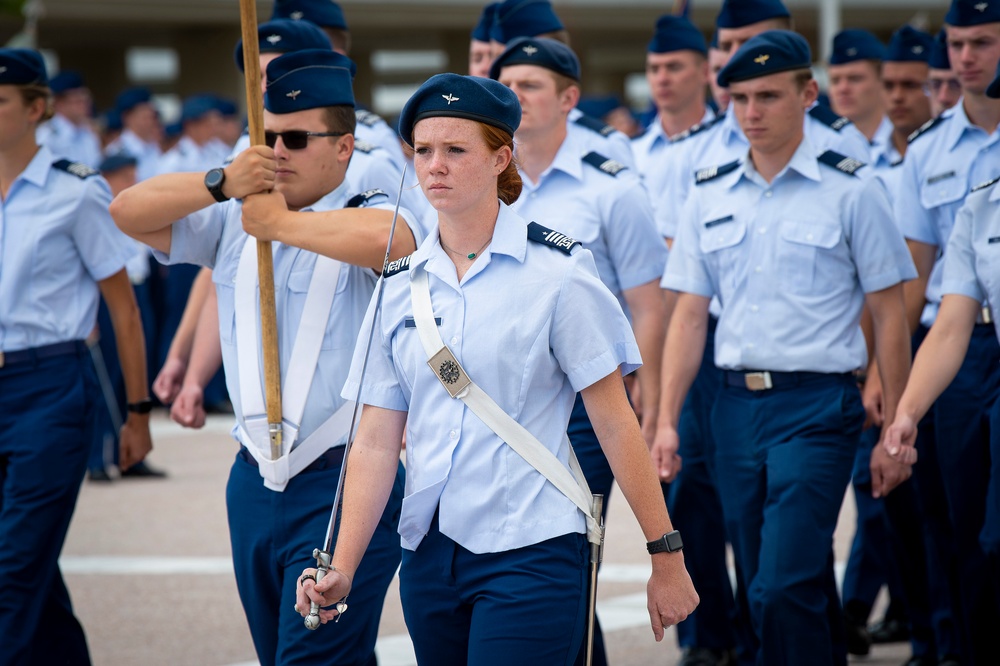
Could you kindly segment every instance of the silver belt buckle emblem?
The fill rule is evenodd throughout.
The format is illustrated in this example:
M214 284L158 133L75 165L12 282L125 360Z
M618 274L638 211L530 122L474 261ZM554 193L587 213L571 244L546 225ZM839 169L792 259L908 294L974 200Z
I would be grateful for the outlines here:
M763 372L753 372L744 374L745 385L748 390L753 391L758 391L767 390L773 388L772 380L770 372L765 371Z
M443 386L448 392L452 398L456 398L461 393L472 383L464 369L446 345L428 360L428 364Z

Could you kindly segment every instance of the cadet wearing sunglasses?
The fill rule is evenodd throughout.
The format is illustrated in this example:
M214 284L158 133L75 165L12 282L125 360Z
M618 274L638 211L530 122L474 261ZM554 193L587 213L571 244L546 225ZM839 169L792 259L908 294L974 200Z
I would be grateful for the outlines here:
M348 132L315 132L303 130L289 130L282 132L277 132L265 130L265 142L268 147L274 148L278 137L280 137L285 147L290 150L301 150L307 148L309 137L337 137L344 136Z

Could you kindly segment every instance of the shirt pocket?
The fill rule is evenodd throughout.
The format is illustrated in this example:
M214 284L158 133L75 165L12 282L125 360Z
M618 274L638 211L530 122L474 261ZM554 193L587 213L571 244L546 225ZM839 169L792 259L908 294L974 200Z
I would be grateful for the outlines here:
M836 250L841 243L843 232L840 226L833 221L807 221L787 220L780 224L780 241L776 256L777 262L777 273L785 277L784 282L789 292L802 294L813 293L829 281L836 282L835 272L838 259Z
M746 250L743 246L747 228L746 222L738 219L731 219L726 221L714 220L703 223L699 243L701 253L712 274L718 276L720 287L732 288L737 282L739 260L746 260Z

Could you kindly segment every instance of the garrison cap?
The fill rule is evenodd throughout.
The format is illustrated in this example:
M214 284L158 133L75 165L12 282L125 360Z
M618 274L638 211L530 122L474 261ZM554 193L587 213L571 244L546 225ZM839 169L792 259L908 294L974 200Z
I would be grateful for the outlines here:
M316 25L308 21L296 21L289 19L272 19L271 21L258 25L258 31L259 53L285 53L307 49L325 49L332 50L332 45L328 36ZM234 55L237 66L242 73L244 69L243 42L241 38L237 43Z
M344 55L328 50L308 49L282 55L268 63L266 72L267 86L264 98L264 108L273 113L286 114L308 109L343 105L355 107L352 84L354 63Z
M9 85L25 85L32 84L47 85L48 80L44 61L40 53L32 49L12 48L0 48L0 84Z
M760 34L745 42L733 56L725 67L718 74L717 81L720 86L727 87L732 83L792 70L811 68L811 54L808 43L801 35L790 31L780 30L772 30Z
M986 96L995 99L1000 98L1000 64L998 64L997 72L995 77L986 90Z
M491 79L498 79L502 68L508 66L528 64L545 68L580 82L580 63L576 55L570 47L558 41L546 38L523 37L516 39L509 43L504 51L491 65L489 74Z
M651 53L666 53L684 50L692 50L707 56L707 46L703 34L687 17L668 15L660 16L657 21L653 36L646 50Z
M448 73L443 73L431 77L414 93L404 106L399 119L399 134L408 145L413 146L413 128L418 121L432 117L453 117L473 120L499 128L512 136L519 125L521 117L521 108L515 93L507 87L492 79Z
M1000 22L1000 0L953 0L944 20L945 24L957 27L966 27L996 22Z
M908 25L904 25L892 34L884 61L895 62L920 62L927 63L930 58L934 43L934 38L929 34L914 28Z
M833 38L833 47L829 61L829 65L839 65L861 60L884 60L886 55L886 48L875 35L866 30L856 29L844 29Z
M64 70L53 76L49 81L49 86L54 95L58 95L71 90L84 88L85 86L82 75L78 72L69 70Z
M120 114L125 114L141 104L152 102L152 94L148 89L140 87L133 87L122 92L116 97L115 108Z
M549 0L505 0L497 6L493 24L490 31L490 39L505 44L519 37L532 37L542 34L563 30L564 26L556 14Z
M947 45L946 31L943 27L935 37L929 60L929 66L933 69L937 69L950 70L951 68Z
M790 13L781 0L725 0L716 19L716 28L739 28L773 18L790 18Z
M181 111L180 122L183 123L191 121L199 120L212 112L218 112L217 100L214 96L207 94L201 94L188 97L183 100Z
M98 170L102 173L111 173L130 166L136 166L139 160L134 156L125 152L118 152L104 157L99 165Z
M342 9L338 3L331 0L276 0L271 19L289 19L297 21L304 20L321 27L349 30Z
M490 42L490 30L494 22L496 9L501 4L498 2L493 2L484 7L478 22L472 31L471 36L471 40L482 42Z

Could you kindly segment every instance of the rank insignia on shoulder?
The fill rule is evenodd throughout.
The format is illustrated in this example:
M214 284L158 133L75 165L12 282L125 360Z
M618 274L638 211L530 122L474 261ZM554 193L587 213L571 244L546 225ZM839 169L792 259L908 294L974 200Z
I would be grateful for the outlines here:
M591 152L583 157L583 161L587 163L601 171L616 177L618 173L628 168L628 167L615 160L606 157L596 152Z
M527 236L529 240L552 247L568 255L572 253L572 248L576 245L581 245L580 242L562 233L543 226L535 222L530 222L527 227Z
M361 123L369 127L373 127L383 119L379 115L367 110L357 109L356 112L356 120Z
M575 120L574 123L599 134L605 137L609 136L615 132L615 128L598 119L586 115L582 115Z
M838 132L851 123L848 118L838 115L831 109L823 105L817 105L808 111L809 115L825 125Z
M842 155L832 150L829 150L818 156L818 160L822 163L849 175L854 175L856 171L865 166L867 164L853 158Z
M52 164L53 167L71 174L83 179L99 174L97 170L93 169L85 164L71 161L66 159L60 159Z
M915 131L909 135L907 139L908 143L911 143L915 140L938 126L944 118L939 116L927 122Z
M366 141L356 139L354 143L354 150L367 154L371 153L379 147L376 145Z
M1000 181L1000 177L998 177L986 182L980 184L972 188L971 192L974 192L991 187L999 181Z
M720 123L726 116L723 114L704 122L698 124L682 132L670 139L671 143L679 142L704 132Z
M408 271L410 267L411 255L407 255L407 256L396 260L389 263L383 273L383 277L387 278L402 272Z
M360 207L371 202L371 200L380 196L388 198L387 193L381 189L373 188L352 197L348 201L345 207L350 208Z
M737 160L721 166L717 166L700 169L695 172L695 183L698 185L708 182L723 175L730 173L739 167L740 162Z

